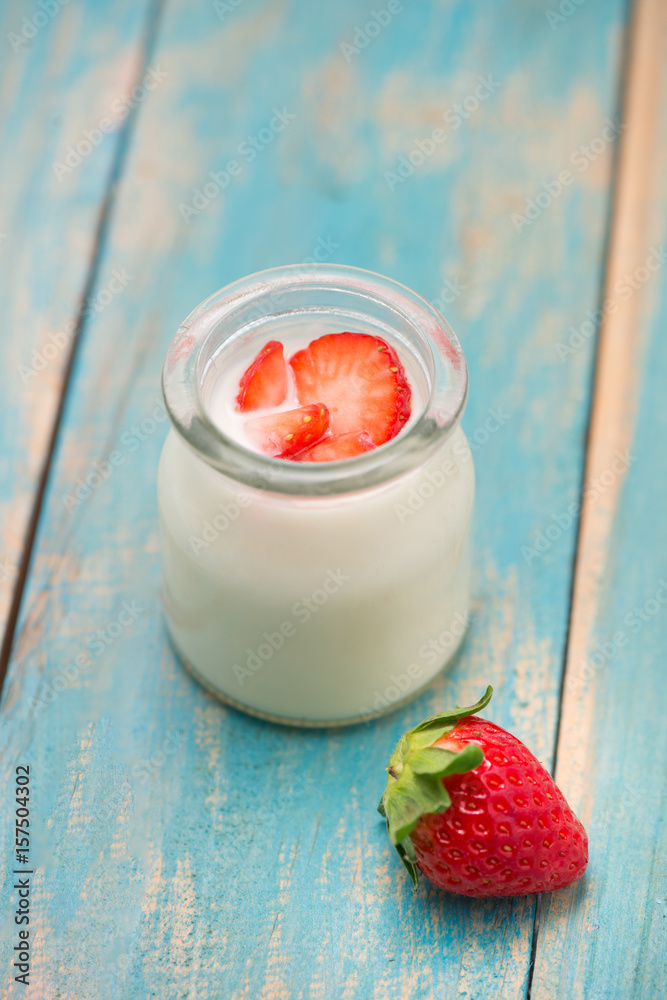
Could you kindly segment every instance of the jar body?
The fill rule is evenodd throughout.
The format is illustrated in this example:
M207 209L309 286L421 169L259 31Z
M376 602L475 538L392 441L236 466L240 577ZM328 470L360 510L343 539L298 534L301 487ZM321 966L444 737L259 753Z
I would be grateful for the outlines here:
M454 654L464 634L469 609L470 533L474 491L473 458L462 430L457 426L425 461L408 472L370 488L333 496L295 496L246 486L210 467L173 429L166 440L160 464L158 487L161 527L165 611L170 634L181 657L207 687L239 708L278 721L311 726L354 723L389 710L424 687Z

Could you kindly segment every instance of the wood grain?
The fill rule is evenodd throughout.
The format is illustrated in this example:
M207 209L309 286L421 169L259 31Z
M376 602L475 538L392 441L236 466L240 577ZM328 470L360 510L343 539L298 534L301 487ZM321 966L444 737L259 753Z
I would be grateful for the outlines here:
M85 330L52 474L2 708L0 735L5 783L19 761L34 769L35 946L31 997L315 998L524 997L527 987L535 903L530 899L471 902L423 888L413 896L375 811L388 755L403 729L439 707L477 697L488 681L497 687L491 716L526 740L548 765L554 743L575 541L574 528L536 558L524 555L557 514L579 497L594 345L588 338L567 365L559 361L556 344L597 305L609 203L611 146L580 172L570 158L613 118L624 5L590 0L552 31L543 10L520 2L489 6L482 18L466 3L411 5L348 62L341 48L366 21L354 0L328 5L248 0L220 20L214 8L173 0L166 8L155 59L170 75L139 116L99 272L125 266L137 278ZM474 620L464 649L452 669L411 705L374 724L343 732L307 733L267 725L218 706L181 669L166 643L160 616L155 474L165 426L156 402L163 351L181 319L213 289L245 273L311 256L324 242L335 260L389 273L443 306L468 352L472 391L464 424L474 447L478 478ZM275 107L295 116L229 186L187 221L180 209L272 119ZM385 175L445 121L448 139L393 191ZM70 511L63 498L116 448L125 460ZM518 229L511 220L566 168L574 177L533 220ZM94 634L114 624L125 600L137 614L110 644ZM479 76L499 84L474 108ZM7 867L3 869L5 899L12 897Z
M665 265L667 257L667 7L658 0L638 0L635 10L618 180L603 298L617 304L602 323L586 470L586 482L576 568L556 775L590 833L591 862L586 882L543 902L533 993L534 998L658 997L663 995L667 875L664 828L667 751L664 718L667 690L663 660L667 596L667 533L664 516L667 493L664 388L667 379ZM630 466L619 474L613 473L618 454L630 454Z
M0 423L0 643L9 612L44 471L82 305L96 257L99 228L104 216L105 199L127 121L112 107L133 89L143 61L148 3L119 0L110 21L101 6L55 5L56 14L5 4L0 12L0 36L3 52L0 62L0 110L3 120L0 153L0 291L3 321L0 333L3 360ZM108 133L101 133L99 122L108 117L112 127ZM112 276L100 275L102 289ZM96 147L86 138L85 131L98 141ZM84 156L75 152L80 143Z

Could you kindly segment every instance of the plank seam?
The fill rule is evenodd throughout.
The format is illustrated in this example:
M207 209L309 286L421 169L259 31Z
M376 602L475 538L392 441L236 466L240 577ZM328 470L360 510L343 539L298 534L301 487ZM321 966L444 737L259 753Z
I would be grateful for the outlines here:
M580 484L580 509L577 521L575 540L571 562L570 591L569 595L567 625L563 653L556 726L552 760L552 775L556 772L558 750L565 686L566 669L568 660L573 613L577 563L579 556L586 475L592 431L594 403L599 379L598 361L601 343L602 318L596 332L591 370L589 399L586 427L582 452ZM613 151L609 197L610 207L603 249L604 266L601 275L598 311L601 316L605 297L614 223L617 212L617 200L621 155L624 139L621 135ZM620 66L618 95L616 103L619 120L622 123L627 103L628 80L635 29L633 10L641 0L628 0L625 36Z
M84 313L95 288L116 201L118 184L122 175L130 140L142 105L138 104L131 109L120 130L103 198L93 240L90 265L85 280L73 335L66 363L59 397L44 458L38 479L31 511L27 526L0 654L0 695L3 688L14 644L15 634L31 563L49 477L57 445L75 364L86 326ZM147 70L154 51L161 17L165 0L151 0L148 9L135 85L138 86Z
M562 718L567 666L569 653L573 615L577 564L580 551L584 494L593 420L594 400L598 382L601 335L603 322L601 318L595 336L588 397L588 408L581 462L579 490L580 508L577 519L575 541L572 554L567 622L562 657L551 770L552 775L556 775ZM597 305L601 317L607 284L614 224L618 209L617 201L622 147L625 140L622 134L613 151L609 197L608 221L603 246L603 264ZM640 0L629 0L626 6L625 29L621 54L616 104L619 122L623 122L628 102L629 77L636 26L636 13ZM539 894L536 901L526 993L526 1000L532 1000L533 979L538 945L543 894Z

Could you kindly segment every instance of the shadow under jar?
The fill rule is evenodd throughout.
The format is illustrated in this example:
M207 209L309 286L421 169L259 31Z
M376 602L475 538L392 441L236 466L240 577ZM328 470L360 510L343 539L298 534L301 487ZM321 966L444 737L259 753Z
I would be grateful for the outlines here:
M463 636L469 608L470 531L474 494L472 454L459 424L467 396L467 369L461 346L446 321L423 298L388 278L346 266L294 265L255 274L227 286L202 303L182 324L168 350L163 371L163 391L172 426L161 456L158 479L165 614L171 638L184 664L211 692L237 708L272 721L307 726L351 724L395 708L423 688L453 656ZM249 450L226 434L212 421L210 402L216 384L239 358L255 353L269 340L298 340L301 347L321 335L349 330L381 337L398 352L412 386L412 415L401 433L377 449L345 461L310 463L273 459Z

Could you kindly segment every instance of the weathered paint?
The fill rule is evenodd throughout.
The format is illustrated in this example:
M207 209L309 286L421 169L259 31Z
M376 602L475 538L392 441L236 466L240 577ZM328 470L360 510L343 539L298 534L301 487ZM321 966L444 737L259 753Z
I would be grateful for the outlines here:
M55 4L55 13L23 5L5 4L0 11L0 104L3 121L0 148L0 299L2 310L2 390L0 402L0 643L8 614L43 464L46 458L82 300L96 253L96 235L124 121L112 112L112 104L133 89L143 52L147 1L118 0L111 19L103 5ZM87 142L84 129L96 139L100 121L108 116L113 128L77 163L76 145ZM101 289L111 276L100 272Z
M666 417L664 402L667 349L664 336L667 308L664 262L667 251L667 121L667 8L657 0L643 0L636 8L624 120L628 126L623 142L604 298L617 302L602 326L585 481L600 488L585 498L578 551L558 753L557 780L570 788L571 801L589 830L591 860L585 882L543 901L533 986L534 1000L664 996L667 913L667 860L665 856L665 777L667 773L667 730L664 723L667 689L664 656L667 614L667 530L664 514L667 491ZM618 290L626 275L637 275L630 295ZM630 466L618 475L617 455L629 454Z
M581 173L569 158L614 116L623 4L589 0L552 31L543 10L520 3L490 5L483 17L466 3L410 5L348 63L339 47L369 15L350 0L332 5L247 0L220 20L212 4L199 9L177 0L166 5L154 60L169 75L141 110L100 263L98 288L111 267L125 267L136 277L85 330L58 445L4 699L1 732L5 779L22 760L34 768L35 946L31 996L90 997L416 997L518 998L526 995L535 900L468 901L423 887L413 896L375 812L386 758L401 731L441 705L477 697L487 680L497 687L491 716L521 735L548 764L554 745L575 543L575 522L541 557L527 561L521 551L580 495L593 356L592 337L562 363L555 349L598 303L609 204L611 148ZM331 259L387 272L434 300L441 298L470 361L472 391L464 426L477 447L475 616L467 643L451 670L410 706L379 722L344 732L310 733L269 726L218 706L182 671L166 643L160 617L154 481L164 422L134 450L134 426L155 412L163 349L182 317L213 289L247 272L312 256L319 240L333 246ZM238 144L267 124L276 106L296 116L223 193L186 224L178 207L238 153ZM384 176L489 74L500 85L411 177L391 190ZM85 647L91 633L115 619L123 601L137 601L137 619L35 716L30 704ZM568 166L575 178L540 216L518 233L510 217ZM61 498L116 447L124 463L71 513ZM500 428L483 440L489 408L503 415ZM146 763L164 747L160 764Z

